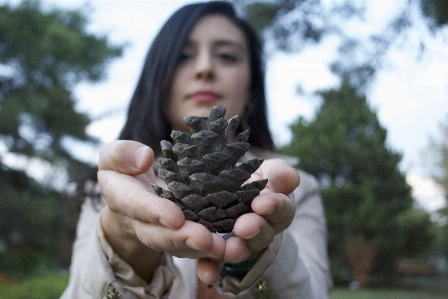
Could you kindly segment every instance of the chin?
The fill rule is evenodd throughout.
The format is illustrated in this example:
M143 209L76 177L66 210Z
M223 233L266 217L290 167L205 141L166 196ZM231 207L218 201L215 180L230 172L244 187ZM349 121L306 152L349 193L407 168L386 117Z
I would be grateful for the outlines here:
M190 111L185 111L190 114L187 116L193 116L208 117L212 108L213 107L220 104L217 103L215 102L213 103L202 103L199 105L198 105Z

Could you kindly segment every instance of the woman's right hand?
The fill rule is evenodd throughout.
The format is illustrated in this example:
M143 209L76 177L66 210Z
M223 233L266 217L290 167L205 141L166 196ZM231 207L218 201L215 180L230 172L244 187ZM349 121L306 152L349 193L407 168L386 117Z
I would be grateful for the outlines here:
M98 180L101 192L108 205L101 211L101 225L107 240L117 254L134 268L137 274L145 280L149 281L163 251L177 257L196 258L208 257L214 259L222 258L225 248L225 241L219 235L211 233L202 225L185 220L183 213L177 205L167 199L161 198L154 194L150 183L155 183L155 175L151 167L154 160L153 151L148 147L138 142L121 140L112 142L103 146L100 152L99 163Z

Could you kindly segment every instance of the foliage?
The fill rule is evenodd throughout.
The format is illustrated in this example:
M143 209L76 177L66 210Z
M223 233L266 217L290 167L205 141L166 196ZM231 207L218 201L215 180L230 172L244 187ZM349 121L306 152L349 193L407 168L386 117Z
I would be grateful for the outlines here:
M435 236L434 230L436 226L431 220L430 214L426 211L420 208L413 207L408 209L397 216L397 221L400 233L397 237L396 243L403 245L400 251L402 257L414 257L427 258L432 254L431 249L431 245L434 240Z
M0 64L7 70L0 75L0 139L7 152L26 157L34 157L53 163L77 169L71 155L64 144L64 137L84 141L94 141L86 133L85 128L90 122L89 116L76 110L72 90L74 85L83 80L97 81L102 78L107 61L121 53L120 48L108 46L106 38L93 36L86 31L87 20L81 11L67 11L53 10L49 12L42 12L38 1L24 1L18 7L0 6Z
M440 225L435 232L435 238L434 247L433 249L435 253L444 256L448 259L448 224L445 223L444 225Z
M350 33L350 21L354 19L364 20L370 4L369 1L356 1L352 0L332 1L301 0L297 1L283 0L234 0L252 24L262 33L269 45L274 45L275 49L290 52L298 52L308 45L318 43L330 35L336 35L340 41L338 48L339 55L330 68L335 74L349 79L351 84L359 90L365 89L373 80L376 74L384 65L388 51L394 45L407 42L407 34L412 30L419 35L420 44L419 53L424 51L429 43L419 25L423 20L416 11L420 12L424 16L428 28L434 32L442 30L448 22L448 0L437 1L431 0L414 0L402 1L395 14L391 16L384 27L375 31L366 33L362 36Z
M68 282L68 278L66 275L62 275L58 273L46 273L43 275L36 276L24 281L20 282L8 281L10 282L2 282L0 278L0 298L17 299L55 299L59 298L66 287Z
M365 96L359 94L345 79L339 88L318 92L324 101L314 120L307 122L301 116L291 127L293 137L290 144L281 149L283 153L301 158L299 167L317 177L321 184L323 198L329 230L329 251L332 264L332 273L335 281L349 281L351 277L347 259L347 250L354 244L360 245L373 243L375 255L372 272L386 275L392 274L395 261L400 256L412 257L422 253L431 237L428 227L431 223L428 215L421 215L422 211L413 211L410 189L398 167L401 156L386 147L387 132L379 123L376 115L368 106Z
M440 124L440 133L437 138L433 137L430 138L427 154L428 152L431 159L430 166L432 169L432 175L435 180L443 189L445 193L448 204L448 115L444 123Z
M445 206L438 211L437 210L440 220L440 226L437 232L437 237L435 247L436 252L443 255L448 258L448 116L443 124L440 125L440 133L437 138L431 136L425 156L430 161L425 165L429 166L433 178L439 185L443 189L445 197Z
M250 21L264 36L268 42L273 42L275 48L282 51L297 52L309 44L318 43L325 37L331 35L336 35L340 41L338 49L339 57L331 66L331 70L339 76L348 78L352 85L360 89L365 88L374 77L381 64L383 57L391 45L397 38L411 24L409 18L410 2L391 19L383 31L371 33L366 37L361 37L348 33L344 27L351 20L355 18L363 20L369 4L362 1L336 1L324 2L312 0L291 1L287 0L266 1L254 0L235 0Z
M87 31L88 22L85 13L79 10L44 10L38 1L25 0L17 5L4 4L0 5L0 188L3 197L0 203L0 271L20 271L20 265L27 264L23 270L27 273L32 270L36 256L51 256L58 258L62 244L68 242L73 231L73 213L69 213L70 203L65 193L67 182L78 179L88 167L86 163L74 157L68 142L97 142L85 132L92 119L86 113L77 111L73 90L74 86L81 81L95 82L103 78L106 65L113 58L121 55L122 47L110 45L106 37L96 36ZM23 261L16 255L23 253Z
M245 16L256 29L265 36L266 40L273 41L276 47L281 50L291 52L300 51L308 43L319 43L325 35L339 31L338 17L348 18L362 14L363 6L356 2L345 1L343 2L334 2L328 8L319 1L311 0L298 0L294 1L288 0L260 1L254 0L233 0L240 7Z
M428 24L431 29L435 30L448 24L448 0L440 0L436 1L432 0L420 0L420 8L423 15L427 18Z
M347 268L346 252L365 247L373 242L375 246L376 259L374 273L391 273L395 259L400 255L408 256L425 255L433 237L432 232L434 227L427 213L412 206L413 201L404 176L397 168L402 156L386 147L386 130L381 127L375 114L371 111L363 95L384 63L386 55L392 46L407 42L407 34L413 29L420 41L419 54L425 50L426 40L418 24L423 20L415 12L419 11L425 17L429 28L434 31L442 30L448 22L448 1L416 0L402 1L402 5L379 31L357 36L351 35L344 28L352 18L363 19L370 2L352 0L327 2L308 0L293 1L283 0L235 0L247 17L264 36L268 44L281 51L298 52L311 43L317 43L330 34L336 34L340 41L337 59L330 66L332 71L340 77L342 83L340 89L321 92L324 103L311 123L300 117L291 127L294 139L284 148L284 152L301 158L300 167L317 176L323 187L322 194L325 204L330 232L329 241L335 279L349 278L351 270ZM439 248L448 248L447 241L440 242L447 233L437 231Z

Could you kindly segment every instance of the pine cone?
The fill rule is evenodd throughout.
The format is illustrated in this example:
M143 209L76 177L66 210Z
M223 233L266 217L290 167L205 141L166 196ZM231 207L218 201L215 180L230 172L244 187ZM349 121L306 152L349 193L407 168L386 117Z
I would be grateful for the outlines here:
M253 159L243 163L237 163L238 159L243 156L250 146L248 142L249 131L241 132L231 143L227 144L229 136L234 133L239 124L238 115L227 121L223 118L227 109L222 106L214 106L211 111L209 117L188 116L184 118L185 123L191 128L192 135L177 131L172 131L171 135L174 145L164 139L161 143L161 148L165 157L158 160L159 168L158 175L168 184L168 191L154 184L152 186L158 196L171 200L181 208L187 220L198 222L208 228L211 232L226 233L231 232L238 216L251 211L251 202L267 184L267 179L253 182L242 185L263 162L263 159Z

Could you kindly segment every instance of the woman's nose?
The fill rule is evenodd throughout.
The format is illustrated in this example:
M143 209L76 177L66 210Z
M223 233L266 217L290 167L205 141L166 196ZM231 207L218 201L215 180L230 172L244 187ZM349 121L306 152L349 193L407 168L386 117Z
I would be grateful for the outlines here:
M215 75L214 70L212 58L211 56L204 53L204 54L199 55L197 60L196 67L196 77L197 79L206 80L210 80L214 79Z

